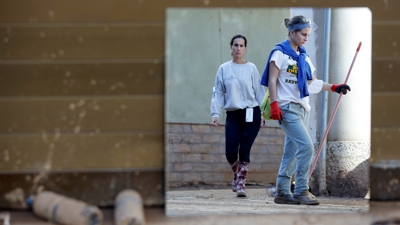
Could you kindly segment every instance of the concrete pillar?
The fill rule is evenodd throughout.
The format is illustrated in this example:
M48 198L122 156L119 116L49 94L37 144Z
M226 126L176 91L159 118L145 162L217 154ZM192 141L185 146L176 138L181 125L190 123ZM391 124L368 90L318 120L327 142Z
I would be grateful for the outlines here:
M368 8L332 8L330 59L330 83L338 84L344 82L355 54L359 42L362 42L362 47L358 55L347 83L351 88L351 92L343 96L327 138L328 143L326 169L327 169L326 180L327 187L329 195L338 196L344 196L363 197L368 193L369 187L368 161L370 157L371 91L371 67L372 15ZM338 94L333 93L329 95L328 112L330 117L338 98Z

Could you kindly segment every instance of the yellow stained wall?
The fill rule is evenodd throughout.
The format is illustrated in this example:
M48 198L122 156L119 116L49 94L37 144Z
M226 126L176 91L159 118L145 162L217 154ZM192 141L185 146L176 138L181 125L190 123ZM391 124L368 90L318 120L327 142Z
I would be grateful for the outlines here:
M163 183L164 153L163 115L164 101L164 20L160 13L150 13L155 8L149 2L133 1L41 1L6 1L0 1L0 190L0 207L15 207L23 208L24 204L17 205L7 196L22 190L24 199L44 188L99 205L112 205L115 194L126 188L133 188L142 193L146 205L159 205L164 203ZM80 186L82 182L90 184Z

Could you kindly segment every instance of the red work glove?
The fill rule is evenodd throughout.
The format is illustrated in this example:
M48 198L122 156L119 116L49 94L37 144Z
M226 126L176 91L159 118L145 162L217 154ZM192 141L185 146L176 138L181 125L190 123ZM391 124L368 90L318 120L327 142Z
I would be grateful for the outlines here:
M332 92L337 92L338 94L343 93L344 95L347 94L347 91L351 91L350 87L348 85L344 84L333 84L331 88Z
M271 119L276 120L278 120L281 125L281 121L284 116L280 109L279 109L277 101L275 101L270 104L271 111L270 109L270 115Z

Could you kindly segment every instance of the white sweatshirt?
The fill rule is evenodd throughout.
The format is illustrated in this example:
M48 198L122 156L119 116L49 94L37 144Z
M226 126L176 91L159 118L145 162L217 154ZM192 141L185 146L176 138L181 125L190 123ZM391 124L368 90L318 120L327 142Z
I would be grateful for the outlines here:
M222 106L226 111L231 111L239 109L243 109L249 107L255 107L261 105L262 102L265 95L265 89L260 83L260 75L256 67L253 63L247 61L245 64L235 64L232 60L222 64L217 71L214 90L211 101L211 113L212 117L220 117Z

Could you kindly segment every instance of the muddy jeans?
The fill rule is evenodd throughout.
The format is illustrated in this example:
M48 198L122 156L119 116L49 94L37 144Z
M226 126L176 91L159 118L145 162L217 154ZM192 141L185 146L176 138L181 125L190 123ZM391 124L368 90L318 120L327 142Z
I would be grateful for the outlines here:
M284 151L277 179L277 194L291 194L290 189L291 178L294 172L296 185L295 186L294 195L298 195L305 190L308 190L308 180L314 147L312 140L308 132L308 127L310 112L307 112L300 104L292 102L280 108L284 115L282 122L281 127L285 133L285 138Z

